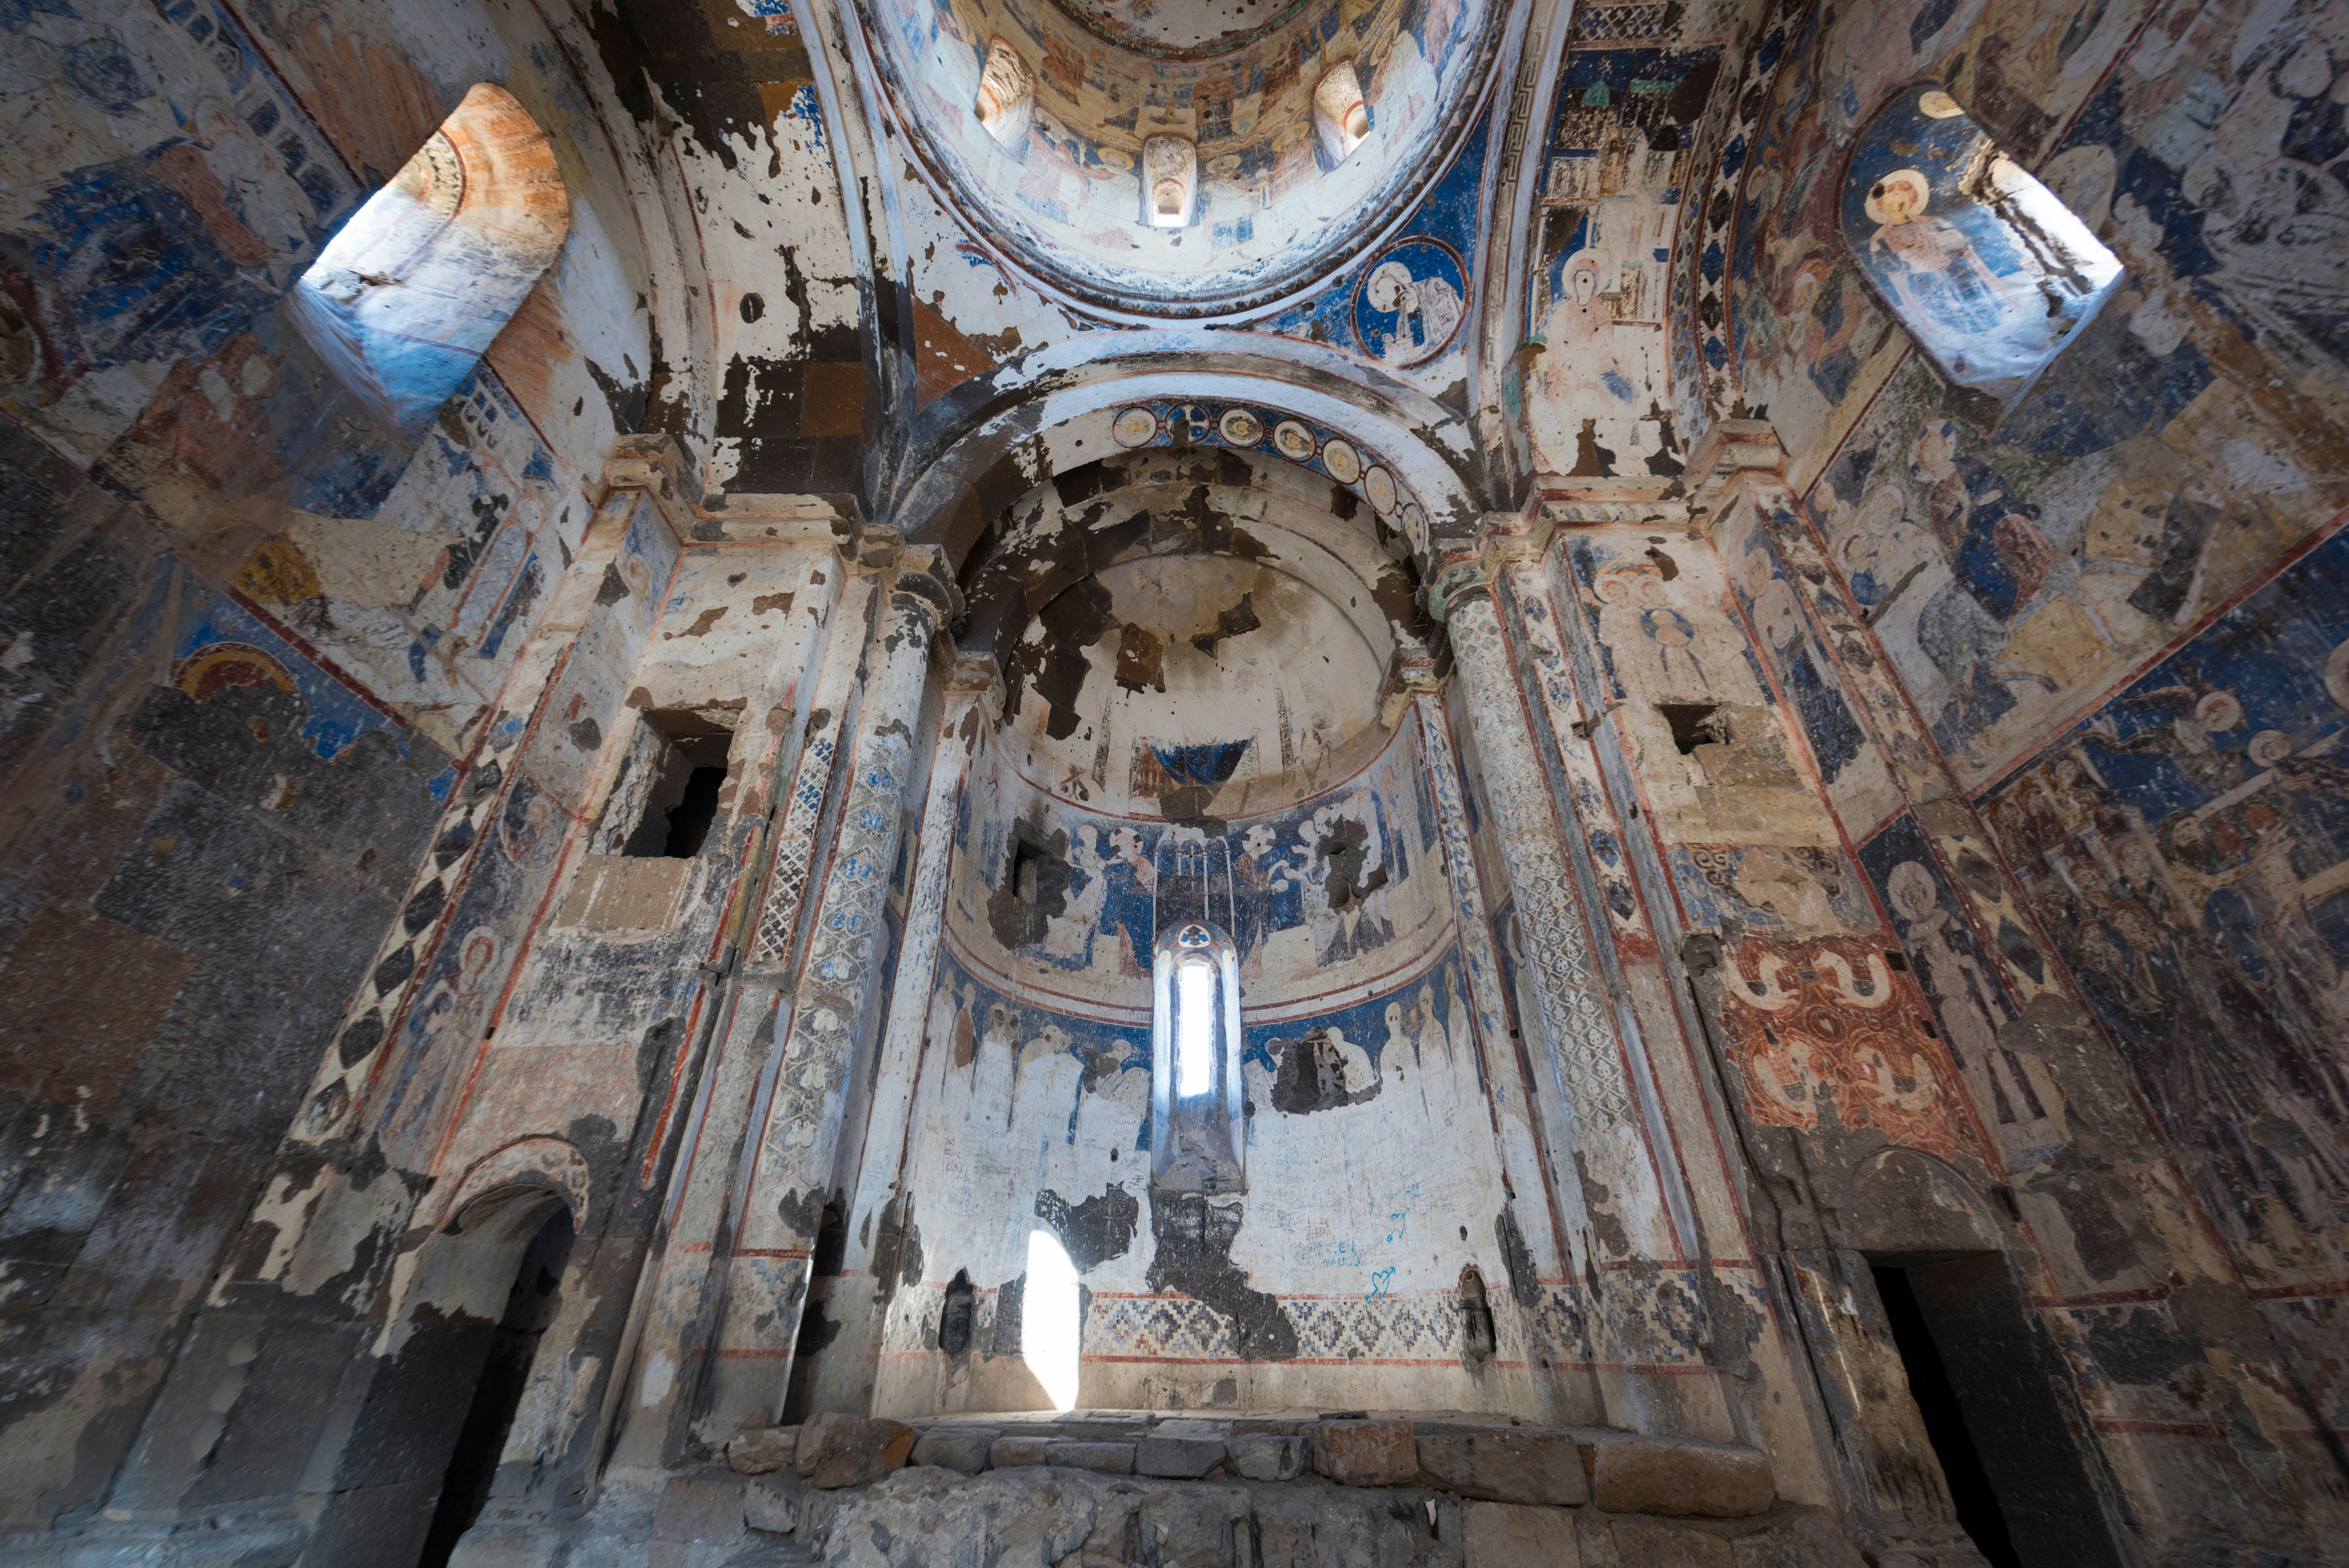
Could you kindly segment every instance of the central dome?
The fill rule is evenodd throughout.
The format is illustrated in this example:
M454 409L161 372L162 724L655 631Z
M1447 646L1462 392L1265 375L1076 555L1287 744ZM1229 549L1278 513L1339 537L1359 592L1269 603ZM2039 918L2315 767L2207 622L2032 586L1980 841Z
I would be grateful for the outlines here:
M1209 318L1244 314L1300 293L1358 254L1411 211L1467 134L1496 60L1507 12L1496 0L860 0L882 80L922 173L942 202L1040 283L1106 313L1135 319ZM1144 213L1144 147L1182 160L1195 197ZM1342 139L1316 127L1316 92L1331 75L1359 87L1360 103ZM1154 203L1164 166L1152 162Z

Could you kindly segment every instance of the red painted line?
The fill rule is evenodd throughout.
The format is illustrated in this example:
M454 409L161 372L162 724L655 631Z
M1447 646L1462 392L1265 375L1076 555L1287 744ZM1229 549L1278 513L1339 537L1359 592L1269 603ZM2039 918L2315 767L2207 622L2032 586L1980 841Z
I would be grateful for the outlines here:
M233 585L222 584L216 589L335 680L347 688L360 701L405 730L420 733L412 721L376 697L373 692L309 641L281 622Z
M2343 1280L2274 1286L2247 1287L2247 1293L2254 1300L2274 1300L2349 1296L2349 1280Z
M2027 1299L2033 1307L2059 1308L2085 1308L2166 1300L2173 1293L2168 1287L2151 1287L2144 1289L2089 1293L2072 1296L2035 1294Z
M2114 1435L2179 1437L2220 1439L2227 1434L2219 1426L2204 1423L2168 1422L2098 1418L2090 1423L2092 1429L2100 1433Z
M691 1051L702 1014L713 998L712 987L707 978L698 978L694 997L667 1081L665 1091L639 1171L639 1189L646 1189L651 1185L681 1085L686 1059Z

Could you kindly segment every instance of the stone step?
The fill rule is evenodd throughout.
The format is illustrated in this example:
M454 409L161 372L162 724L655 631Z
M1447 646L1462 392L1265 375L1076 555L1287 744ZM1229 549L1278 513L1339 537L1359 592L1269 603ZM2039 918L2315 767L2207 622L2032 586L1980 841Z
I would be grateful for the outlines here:
M671 1478L658 1502L648 1558L651 1568L764 1568L818 1563L890 1568L961 1562L997 1563L999 1568L1117 1568L1180 1563L1188 1568L1354 1568L1371 1563L1450 1568L1864 1568L1865 1561L1824 1511L1780 1502L1736 1518L1676 1517L1615 1511L1592 1504L1548 1505L1488 1501L1415 1483L1361 1488L1306 1472L1286 1480L1176 1480L1103 1472L1087 1466L1024 1465L974 1473L915 1463L866 1486L814 1489L791 1470L746 1477L709 1467ZM1299 1441L1288 1434L1244 1434L1237 1440Z
M1547 1507L1594 1505L1607 1511L1679 1517L1743 1518L1768 1511L1775 1495L1766 1455L1746 1446L1611 1431L1534 1426L1515 1418L1450 1413L1402 1416L1352 1412L1274 1412L1233 1416L1116 1411L962 1415L906 1421L819 1416L804 1427L745 1430L726 1446L727 1465L744 1475L789 1474L815 1491L869 1485L906 1463L965 1474L1035 1468L1191 1480L1289 1481L1308 1475L1355 1488L1417 1487L1478 1501Z

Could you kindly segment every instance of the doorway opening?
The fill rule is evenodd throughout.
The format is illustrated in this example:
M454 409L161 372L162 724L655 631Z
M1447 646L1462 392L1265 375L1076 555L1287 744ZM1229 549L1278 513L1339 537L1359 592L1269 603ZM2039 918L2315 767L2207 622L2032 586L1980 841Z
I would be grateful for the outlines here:
M832 1293L843 1272L847 1233L844 1215L837 1196L824 1204L811 1262L811 1278L795 1344L781 1418L782 1424L802 1423L812 1412L816 1390L816 1369L821 1354L841 1333L842 1322L829 1317L827 1311Z
M1910 1391L1943 1472L1958 1521L1992 1568L2022 1568L2002 1510L1989 1480L1940 1353L1933 1339L1906 1268L1877 1265L1871 1271L1909 1383Z
M560 1282L576 1233L570 1211L557 1207L550 1213L526 1247L448 1465L434 1513L419 1562L419 1568L445 1568L460 1537L476 1522L489 1499L506 1442L526 1386L541 1337L557 1314Z

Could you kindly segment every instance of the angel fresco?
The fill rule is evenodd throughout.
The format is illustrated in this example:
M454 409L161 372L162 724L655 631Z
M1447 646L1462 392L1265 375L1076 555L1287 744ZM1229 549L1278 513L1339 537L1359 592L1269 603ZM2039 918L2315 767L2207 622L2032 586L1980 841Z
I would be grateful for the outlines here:
M1842 234L1863 275L1951 380L2010 404L2017 400L2117 286L2121 265L2082 221L2042 184L1998 149L1948 92L1920 86L1895 96L1859 134L1846 177L1842 194Z

